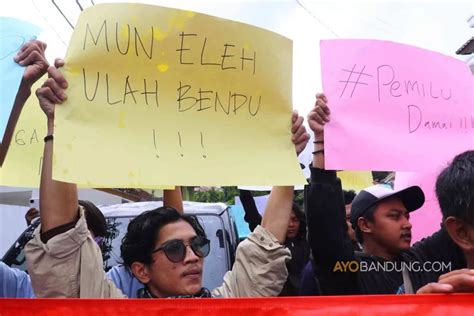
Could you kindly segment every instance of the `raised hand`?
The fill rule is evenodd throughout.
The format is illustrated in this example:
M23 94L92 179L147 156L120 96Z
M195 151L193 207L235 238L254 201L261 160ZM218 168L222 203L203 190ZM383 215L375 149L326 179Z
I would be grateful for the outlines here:
M50 66L48 69L48 78L45 82L42 87L36 90L36 94L39 100L42 109L46 115L48 120L54 121L54 113L55 105L63 103L67 98L65 91L66 87L67 89L68 84L63 75L58 69L64 65L64 61L61 59L55 59L55 66Z
M311 112L307 116L309 126L315 135L317 139L324 134L324 125L330 121L330 112L329 108L327 104L328 101L326 97L323 93L316 94L316 100L315 105Z
M22 85L31 88L34 82L35 82L45 74L49 66L49 64L45 57L45 52L47 45L46 43L36 40L32 40L23 45L22 47L13 60L19 64L26 67L22 80Z
M302 116L299 116L297 112L293 110L292 119L292 141L295 146L296 152L298 156L304 149L310 137L306 130L305 126L303 124L304 120Z

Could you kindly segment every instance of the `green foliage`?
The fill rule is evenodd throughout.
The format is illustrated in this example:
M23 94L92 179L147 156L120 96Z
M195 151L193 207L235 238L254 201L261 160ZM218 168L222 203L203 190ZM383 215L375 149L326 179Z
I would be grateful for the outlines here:
M304 210L304 192L303 190L301 191L294 191L294 203L300 206L301 209Z
M206 190L193 191L192 198L193 201L202 202L214 203L221 202L231 205L235 204L235 200L234 197L239 195L239 190L235 187L227 187L213 188Z
M191 199L198 202L204 202L213 203L222 202L231 205L235 204L235 196L239 196L239 189L234 186L230 187L222 187L212 188L205 190L200 189L193 191ZM294 202L303 208L304 192L302 191L295 191ZM268 191L252 191L252 195L255 197L267 195L271 192Z

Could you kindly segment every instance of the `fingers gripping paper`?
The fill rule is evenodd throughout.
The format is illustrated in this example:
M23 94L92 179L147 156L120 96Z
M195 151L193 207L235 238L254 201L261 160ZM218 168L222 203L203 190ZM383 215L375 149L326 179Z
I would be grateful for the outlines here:
M53 173L54 179L100 186L144 187L159 184L166 185L275 185L304 183L291 140L291 95L292 41L268 31L247 25L192 12L138 4L104 4L91 7L81 14L70 43L65 61L64 73L69 83L67 103L56 108L55 149L56 163Z

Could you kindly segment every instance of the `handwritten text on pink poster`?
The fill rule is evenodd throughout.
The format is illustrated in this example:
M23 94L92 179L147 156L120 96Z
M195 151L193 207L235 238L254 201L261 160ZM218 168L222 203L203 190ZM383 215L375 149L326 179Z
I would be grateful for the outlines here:
M471 73L467 65L461 61L441 54L410 46L385 41L367 40L329 40L320 42L323 86L331 112L331 122L327 125L325 133L326 167L330 169L415 171L431 170L449 161L457 154L474 147L474 117L473 82Z

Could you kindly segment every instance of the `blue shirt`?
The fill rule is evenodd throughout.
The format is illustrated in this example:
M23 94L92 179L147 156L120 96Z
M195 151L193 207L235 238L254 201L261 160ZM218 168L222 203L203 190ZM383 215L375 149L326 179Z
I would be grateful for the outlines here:
M134 277L130 271L123 265L118 265L111 268L107 273L107 277L114 282L115 286L122 291L123 294L130 298L137 298L137 294L138 290L144 288L144 285Z
M9 267L9 266L2 262L0 262L0 298L35 298L34 293L31 285L31 281L29 275L23 271L18 269Z

